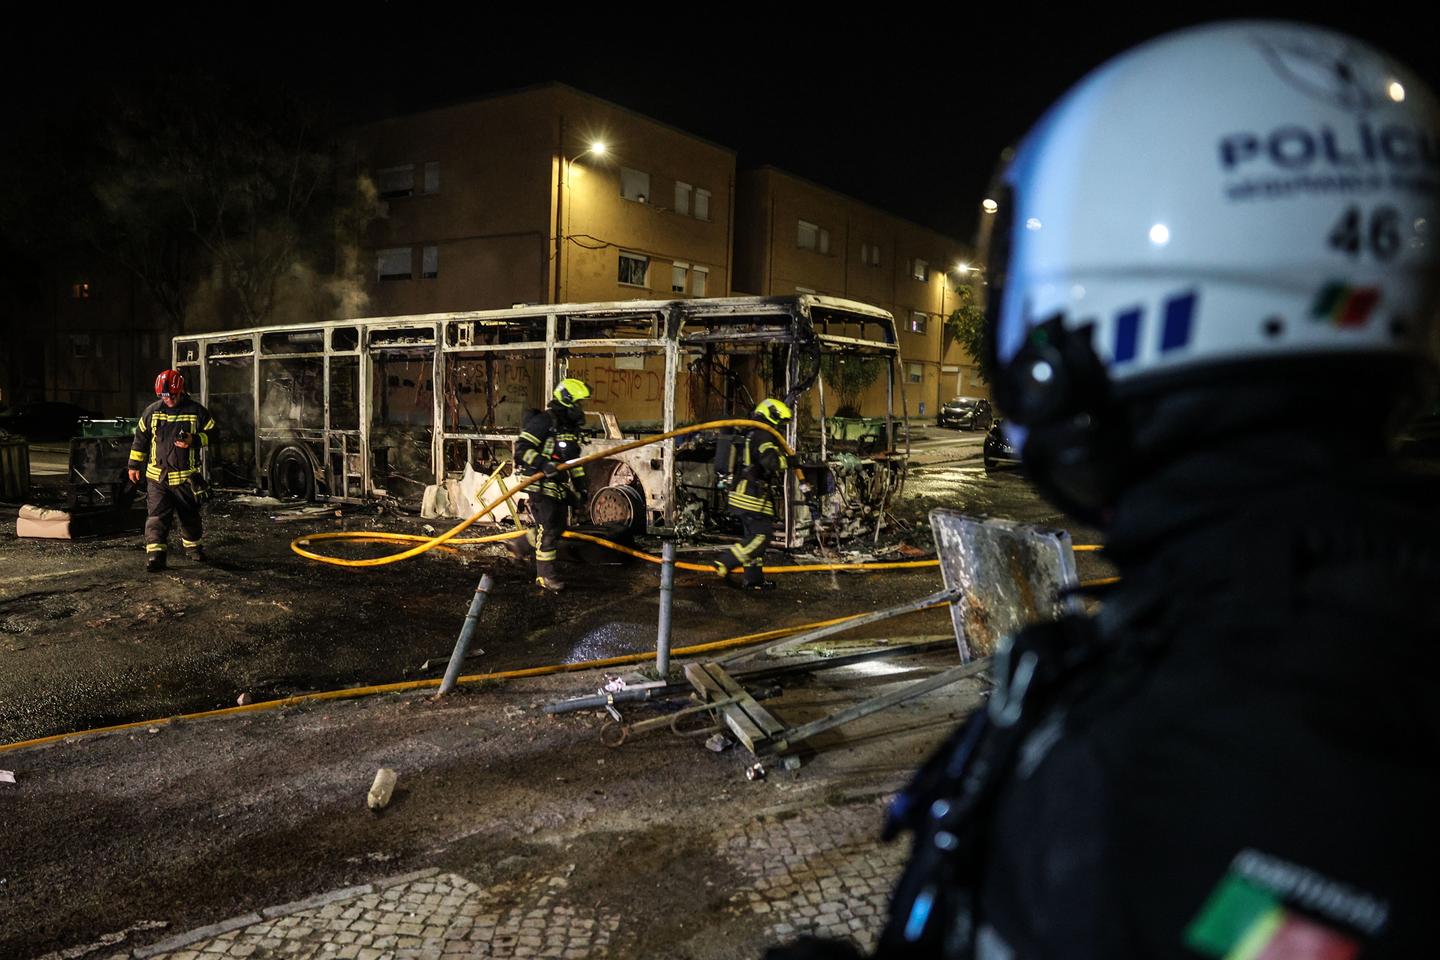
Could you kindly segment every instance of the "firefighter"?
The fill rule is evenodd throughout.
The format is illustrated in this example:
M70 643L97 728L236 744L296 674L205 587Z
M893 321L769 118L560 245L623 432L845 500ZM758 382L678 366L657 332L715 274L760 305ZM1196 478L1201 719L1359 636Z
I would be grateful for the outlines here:
M190 561L205 562L201 505L208 491L200 463L200 453L207 445L216 424L208 410L186 393L184 375L170 368L157 375L154 387L158 399L141 414L130 451L128 477L139 488L144 470L147 513L145 532L148 572L158 572L166 568L167 542L172 519L178 517L183 546Z
M1021 143L1005 171L989 269L987 336L997 403L1035 485L1073 518L1099 526L1121 582L1098 597L1099 612L1030 626L1001 645L988 702L937 753L891 807L891 826L915 837L876 956L890 958L1393 958L1432 956L1440 775L1435 642L1440 635L1440 519L1432 478L1393 454L1395 432L1436 397L1440 198L1433 180L1405 172L1440 157L1440 102L1407 68L1359 40L1308 25L1251 20L1192 28L1150 42L1100 67L1058 103ZM772 956L851 957L848 946L810 944ZM1341 378L1362 409L1335 403Z
M577 458L581 452L581 431L585 416L580 404L592 394L587 384L578 378L565 378L554 390L552 400L545 411L535 411L526 417L516 448L517 469L528 474L542 472L545 478L532 488L528 503L536 526L527 531L526 539L535 556L535 583L543 589L558 592L566 586L556 573L557 547L567 527L569 506L585 507L588 502L588 484L583 465L560 471L557 464Z
M750 427L732 440L727 501L729 512L739 518L742 529L741 541L730 546L726 554L712 562L719 576L727 577L732 564L738 563L743 569L741 587L761 591L774 589L775 583L764 578L763 563L765 548L772 536L789 466L787 455L771 433L757 427ZM782 430L784 424L792 419L791 409L779 399L767 398L754 407L753 417Z

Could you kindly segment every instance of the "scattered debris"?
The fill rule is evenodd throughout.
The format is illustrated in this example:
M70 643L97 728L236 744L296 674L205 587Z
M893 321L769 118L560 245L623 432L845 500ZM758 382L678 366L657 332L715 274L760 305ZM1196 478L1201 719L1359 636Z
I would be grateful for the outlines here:
M418 669L422 672L447 666L450 659L450 655L446 655L441 657L430 658L422 662ZM484 655L485 651L479 648L475 648L467 652L464 659L467 660Z
M227 503L243 506L268 507L276 507L283 506L283 501L273 497L250 495L237 495L229 499Z
M238 697L236 703L240 706L250 705L253 701L252 697L247 693L242 692Z
M332 506L313 506L271 515L270 519L275 522L289 522L338 516L338 512Z
M713 752L719 753L724 751L733 745L731 740L723 734L717 733L707 739L704 743L705 747Z
M763 780L766 775L766 771L762 763L756 763L747 768L745 773L747 780L754 781Z
M930 551L915 547L907 543L900 543L894 550L900 555L909 558L926 558L930 556Z
M152 735L157 735L160 731L158 726L152 726L147 729L147 734Z
M424 534L428 536L434 536L436 533L436 528L432 525L428 524L424 524L421 529Z
M376 811L384 809L390 803L397 778L397 774L393 769L383 767L378 770L367 796L367 804L371 810Z
M0 770L0 782L13 784L16 783L16 778L14 772L7 770Z

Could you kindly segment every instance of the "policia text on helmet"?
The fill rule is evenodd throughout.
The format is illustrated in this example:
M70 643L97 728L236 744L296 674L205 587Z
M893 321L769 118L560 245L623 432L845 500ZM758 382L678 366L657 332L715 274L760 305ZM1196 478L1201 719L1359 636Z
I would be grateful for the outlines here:
M580 456L582 447L581 429L585 421L581 403L592 395L588 385L578 378L565 378L555 388L547 410L534 412L525 418L516 448L517 468L531 473L540 472L545 476L528 500L534 522L521 548L515 540L517 550L535 552L535 583L546 590L559 591L565 586L556 571L559 542L568 526L570 507L588 507L588 482L582 465L561 471L557 465Z
M1440 271L1440 108L1432 91L1403 65L1358 39L1290 22L1231 22L1191 28L1153 40L1099 67L1054 105L1021 142L1002 176L1008 189L990 253L988 334L997 403L1034 482L1072 517L1100 525L1120 580L1094 613L1030 626L1007 640L994 665L995 690L892 803L887 830L914 837L875 956L888 958L1197 957L1412 957L1432 954L1433 870L1427 851L1440 845L1440 737L1434 736L1435 641L1440 629L1440 514L1432 475L1414 472L1386 447L1400 419L1435 396ZM848 944L773 949L771 959L854 956Z

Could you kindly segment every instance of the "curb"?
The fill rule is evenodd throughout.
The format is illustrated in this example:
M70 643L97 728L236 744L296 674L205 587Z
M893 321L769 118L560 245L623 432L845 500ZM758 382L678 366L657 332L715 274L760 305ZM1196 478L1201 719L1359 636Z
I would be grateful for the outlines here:
M440 872L439 868L428 868L386 878L361 885L331 891L289 903L263 908L258 912L252 912L184 932L147 946L135 948L118 956L144 960L162 954L179 950L203 940L210 939L263 921L282 917L338 902L354 899L396 886L433 876Z

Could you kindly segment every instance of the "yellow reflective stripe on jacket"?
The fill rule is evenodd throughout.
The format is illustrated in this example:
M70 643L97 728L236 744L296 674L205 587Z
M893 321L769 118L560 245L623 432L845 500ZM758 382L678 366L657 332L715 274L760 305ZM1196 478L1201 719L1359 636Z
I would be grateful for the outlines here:
M161 480L161 468L158 462L158 446L159 438L153 434L153 423L157 421L166 423L189 424L190 428L189 432L200 441L200 446L208 446L208 436L200 428L197 414L192 413L180 414L170 414L160 410L156 410L150 414L152 425L148 431L152 433L146 476L151 479ZM186 452L189 466L182 470L172 470L169 474L169 484L179 485L185 482L191 474L198 472L197 450L193 442ZM207 421L206 429L214 428L215 422L212 418Z
M129 454L129 460L137 462L144 462L146 458L145 453L141 451L132 449Z

